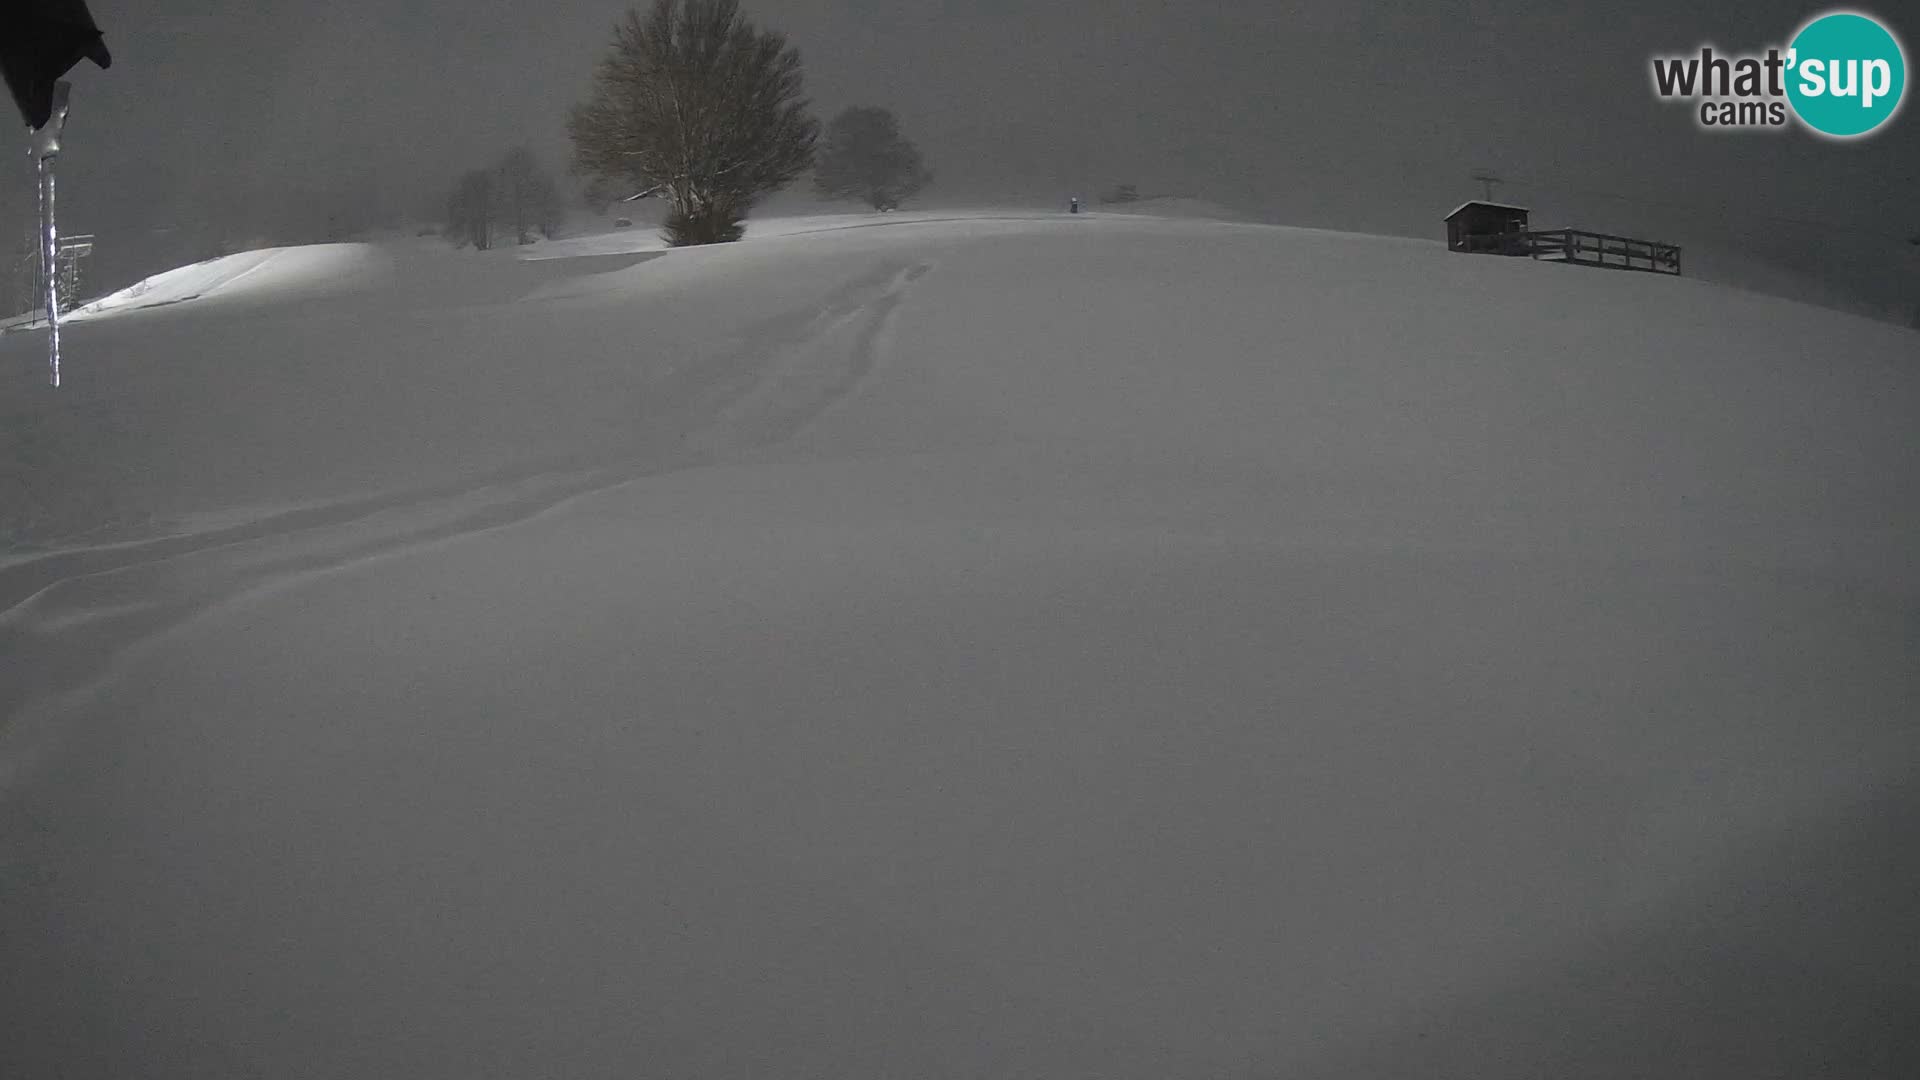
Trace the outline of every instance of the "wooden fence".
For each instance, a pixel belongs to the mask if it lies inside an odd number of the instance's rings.
[[[1675,245],[1571,229],[1531,230],[1523,234],[1523,248],[1535,259],[1566,262],[1579,265],[1658,273],[1679,276],[1682,272],[1681,249]]]

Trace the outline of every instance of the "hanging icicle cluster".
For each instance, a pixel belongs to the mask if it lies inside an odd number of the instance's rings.
[[[67,115],[70,84],[62,81],[56,84],[52,116],[34,140],[38,179],[41,232],[40,268],[49,334],[49,365],[51,386],[59,387],[61,382],[60,326],[61,307],[59,291],[58,236],[56,216],[54,162],[60,150],[60,136]]]
[[[16,0],[0,17],[0,71],[33,136],[31,150],[38,174],[41,223],[41,268],[49,336],[50,380],[55,387],[61,384],[61,365],[59,330],[60,304],[54,168],[69,107],[71,85],[62,77],[82,59],[90,59],[102,69],[109,67],[112,60],[84,0]]]

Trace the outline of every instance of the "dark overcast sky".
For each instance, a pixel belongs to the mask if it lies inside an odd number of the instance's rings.
[[[1477,0],[1447,3],[1245,0],[747,0],[750,17],[787,33],[806,59],[810,93],[823,114],[853,102],[893,106],[937,169],[936,200],[1059,199],[1130,180],[1149,190],[1189,192],[1284,221],[1433,234],[1437,216],[1477,190],[1465,173],[1483,165],[1527,181],[1502,193],[1540,209],[1557,224],[1728,234],[1752,243],[1804,248],[1829,242],[1767,215],[1828,222],[1896,238],[1920,226],[1920,113],[1909,107],[1887,133],[1857,144],[1824,143],[1798,131],[1716,135],[1697,131],[1682,108],[1657,104],[1648,89],[1647,58],[1712,42],[1732,50],[1780,43],[1819,6],[1774,0],[1732,2]],[[579,97],[623,4],[612,0],[91,0],[117,62],[110,72],[81,68],[64,179],[73,226],[110,235],[192,213],[212,214],[350,189],[422,206],[459,171],[521,141],[563,166],[565,109]],[[1906,35],[1920,33],[1920,3],[1878,8]],[[10,202],[31,190],[23,163]]]

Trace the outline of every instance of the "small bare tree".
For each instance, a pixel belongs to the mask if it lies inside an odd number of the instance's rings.
[[[877,210],[893,210],[932,180],[917,148],[900,131],[893,112],[879,107],[851,107],[840,113],[828,126],[815,179],[816,190],[829,198],[862,200]]]
[[[536,156],[525,147],[516,147],[505,155],[495,170],[494,196],[501,225],[510,228],[517,245],[533,243],[537,233],[551,239],[558,229],[561,209],[558,191],[552,180],[540,167]]]
[[[780,33],[758,30],[740,14],[736,0],[656,0],[645,15],[634,9],[615,27],[612,47],[597,69],[590,98],[575,108],[569,122],[577,171],[640,191],[658,188],[672,206],[666,222],[667,240],[676,246],[732,241],[744,233],[743,221],[757,198],[787,185],[811,166],[819,124],[806,112],[800,57]]]
[[[482,169],[466,172],[456,184],[448,199],[446,238],[457,246],[470,244],[478,250],[487,250],[492,246],[495,208],[495,187],[492,171]]]

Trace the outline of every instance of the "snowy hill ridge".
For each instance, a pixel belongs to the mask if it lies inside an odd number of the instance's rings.
[[[80,322],[97,315],[208,299],[271,295],[288,301],[317,288],[337,287],[344,280],[382,262],[377,249],[367,244],[325,244],[299,247],[275,247],[226,255],[155,275],[82,306],[67,317]]]
[[[28,1075],[639,1075],[1747,1077],[1913,1073],[1913,937],[1920,655],[1920,336],[1892,326],[1691,281],[1450,254],[1429,242],[1135,215],[1001,213],[766,231],[738,245],[662,254],[598,241],[541,261],[405,247],[264,259],[189,302],[99,314],[72,327],[67,388],[44,388],[34,335],[0,338],[0,513],[15,556],[0,568],[0,968],[0,1072]]]
[[[666,264],[605,272],[663,254],[650,230],[632,230],[522,249],[539,270],[430,245],[332,245],[242,253],[167,272],[90,305],[77,315],[72,359],[84,381],[67,395],[38,390],[38,335],[12,335],[1,354],[17,411],[2,537],[49,540],[123,525],[233,512],[243,505],[302,503],[361,490],[359,479],[325,476],[321,463],[392,463],[397,473],[372,485],[383,491],[415,478],[436,484],[519,460],[521,454],[459,443],[488,436],[477,428],[436,449],[390,400],[342,388],[364,375],[422,402],[438,387],[484,411],[580,405],[605,421],[572,432],[577,414],[524,415],[543,456],[587,451],[633,425],[616,402],[644,393],[649,416],[678,407],[643,388],[670,369],[682,380],[699,378],[688,357],[648,357],[608,366],[626,347],[616,325],[697,350],[677,329],[603,310],[626,297],[648,305],[716,282],[705,267],[748,268],[757,281],[779,262],[854,262],[888,245],[1022,243],[1081,236],[1123,258],[1146,296],[1189,295],[1198,302],[1173,314],[1205,310],[1216,273],[1224,295],[1247,296],[1250,280],[1273,283],[1259,299],[1281,342],[1323,353],[1374,339],[1409,373],[1428,349],[1479,382],[1490,408],[1554,371],[1594,384],[1605,370],[1655,391],[1670,376],[1678,394],[1704,393],[1707,378],[1739,383],[1731,367],[1750,357],[1753,379],[1807,378],[1857,385],[1903,367],[1913,333],[1692,281],[1667,282],[1450,256],[1421,241],[1279,227],[1113,214],[935,213],[771,218],[738,251],[675,252]],[[65,429],[80,408],[103,411],[136,428],[166,420],[135,403],[151,390],[197,409],[193,435],[96,424]],[[451,324],[445,334],[423,325],[397,332],[450,339],[445,350],[397,355],[387,346],[393,327],[357,325],[369,316]],[[608,329],[583,350],[597,360],[578,369],[527,360],[584,337],[576,319]],[[236,477],[221,448],[246,445],[287,465]],[[1161,277],[1149,258],[1126,259],[1140,243],[1202,257]],[[213,303],[244,308],[176,335],[164,309],[217,316]],[[327,408],[326,421],[362,430],[359,447],[314,443],[332,434],[308,406]],[[1630,454],[1637,432],[1623,429],[1603,455]],[[548,384],[542,393],[515,398],[509,390],[534,376]],[[1676,413],[1656,438],[1691,437]],[[1235,269],[1259,245],[1265,265]],[[1503,385],[1495,376],[1518,361],[1519,379]],[[127,472],[135,454],[150,459],[138,479]],[[1667,358],[1702,357],[1712,374]],[[1575,402],[1545,400],[1543,410],[1562,412]],[[1228,258],[1211,266],[1202,253],[1216,247]],[[1051,313],[1084,321],[1084,313],[1062,306]],[[753,301],[743,299],[743,318],[757,322]],[[781,284],[769,298],[805,293]],[[290,327],[311,316],[328,325]],[[83,325],[109,315],[116,325]]]

